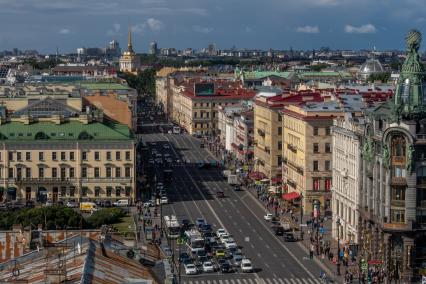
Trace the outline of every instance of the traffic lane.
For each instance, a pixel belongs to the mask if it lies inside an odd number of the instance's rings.
[[[211,154],[203,148],[200,148],[199,142],[195,140],[195,138],[189,135],[185,134],[179,134],[177,135],[164,135],[171,141],[175,144],[177,149],[186,149],[182,153],[185,157],[191,161],[196,163],[202,161],[207,161],[211,160]]]
[[[294,261],[290,258],[282,257],[286,255],[279,243],[278,245],[276,240],[269,231],[255,221],[262,222],[264,220],[259,220],[249,212],[245,206],[242,206],[239,200],[234,201],[232,196],[226,191],[227,197],[222,199],[216,204],[212,204],[218,215],[226,224],[232,224],[229,232],[233,234],[238,242],[246,247],[244,253],[253,260],[255,267],[259,267],[263,270],[258,274],[261,276],[272,275],[276,275],[280,277],[285,277],[290,275],[294,277],[306,276],[306,271],[301,267],[294,266]],[[210,187],[216,191],[222,190],[229,185],[223,182],[217,182],[212,179]],[[284,268],[292,268],[292,270],[282,273]],[[250,242],[245,242],[247,236]],[[277,241],[282,243],[282,240]]]

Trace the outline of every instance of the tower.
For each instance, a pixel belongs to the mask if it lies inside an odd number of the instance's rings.
[[[132,38],[131,27],[129,27],[128,34],[128,40],[127,49],[120,58],[120,72],[136,73],[140,68],[140,57],[136,55],[134,51],[133,52]]]
[[[129,26],[128,33],[128,43],[127,48],[128,46],[127,52],[132,53],[134,53],[132,45],[132,38],[131,29]]]

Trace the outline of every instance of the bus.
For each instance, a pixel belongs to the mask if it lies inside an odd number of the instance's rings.
[[[185,231],[186,243],[191,253],[195,254],[200,251],[204,251],[205,247],[205,239],[204,239],[199,231],[195,229],[190,229],[192,230]]]
[[[173,134],[180,134],[181,132],[181,128],[178,126],[173,126]]]
[[[166,233],[169,239],[176,239],[179,237],[180,233],[180,225],[175,215],[170,215],[172,216],[164,216],[165,225],[166,229]]]

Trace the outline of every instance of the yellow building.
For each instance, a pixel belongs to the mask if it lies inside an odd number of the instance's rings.
[[[127,49],[120,58],[119,62],[120,66],[120,72],[136,73],[140,68],[141,63],[140,62],[140,57],[135,54],[132,47],[132,39],[131,30],[129,27],[128,36],[128,47]]]
[[[305,212],[312,212],[314,199],[320,202],[321,210],[331,210],[332,162],[332,143],[331,128],[333,124],[333,119],[344,114],[338,103],[333,102],[313,103],[309,103],[303,106],[291,105],[286,107],[282,110],[283,118],[283,148],[282,152],[283,160],[283,166],[282,170],[283,180],[287,192],[296,192],[303,197],[303,204]]]
[[[254,108],[254,141],[255,143],[254,150],[255,170],[261,172],[271,179],[281,175],[282,149],[282,118],[279,110],[281,110],[283,106],[280,96],[268,97],[260,96],[256,98]]]
[[[97,111],[88,113],[72,108],[57,101],[48,98],[19,110],[7,118],[4,114],[0,119],[0,201],[11,200],[18,200],[25,201],[30,200],[44,202],[48,200],[54,202],[72,200],[109,200],[128,199],[131,203],[136,199],[135,165],[135,151],[133,136],[128,126],[103,120],[102,112]]]

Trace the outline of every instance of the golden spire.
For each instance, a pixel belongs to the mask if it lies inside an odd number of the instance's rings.
[[[131,28],[129,25],[128,34],[128,50],[126,51],[133,53],[132,44],[132,37],[131,32]]]

